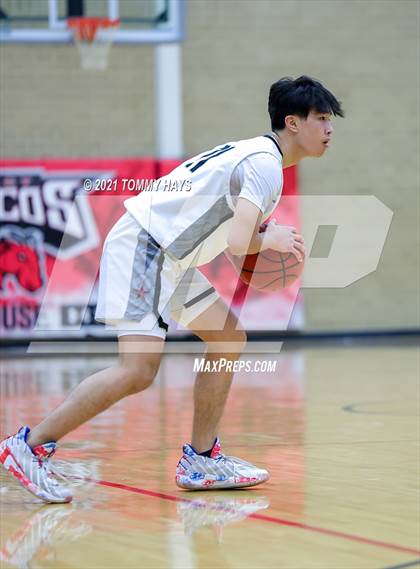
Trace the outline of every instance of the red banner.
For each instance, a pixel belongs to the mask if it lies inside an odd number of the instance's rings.
[[[48,335],[58,337],[106,334],[104,328],[94,321],[96,290],[92,284],[96,281],[103,242],[109,230],[124,211],[123,201],[138,191],[138,187],[127,184],[124,180],[143,180],[160,178],[178,164],[174,161],[159,162],[153,159],[107,159],[69,160],[0,160],[0,329],[3,338],[30,338]],[[240,283],[229,262],[222,255],[202,269],[222,295],[241,315],[241,320],[247,329],[279,330],[287,327],[299,288],[298,283],[278,293],[260,293]],[[282,223],[299,226],[296,171],[292,168],[285,171],[284,195],[274,216]],[[48,288],[48,297],[54,301],[42,323],[38,319],[41,304]],[[85,180],[92,181],[96,187],[88,187]],[[293,316],[300,315],[301,309],[295,310]],[[37,322],[39,331],[33,329]]]

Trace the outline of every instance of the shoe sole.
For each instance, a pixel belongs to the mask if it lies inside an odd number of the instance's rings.
[[[265,479],[250,480],[239,482],[217,481],[208,480],[206,481],[201,481],[201,484],[197,483],[195,485],[193,481],[182,483],[176,479],[175,481],[178,487],[189,490],[209,490],[230,489],[252,487],[256,486],[268,481],[269,477],[268,475]]]
[[[38,488],[25,474],[19,463],[8,446],[5,444],[0,445],[0,461],[5,471],[12,476],[13,476],[22,487],[40,499],[47,503],[68,503],[72,501],[72,496],[62,499],[58,499],[55,497],[49,495],[43,491],[38,489]]]

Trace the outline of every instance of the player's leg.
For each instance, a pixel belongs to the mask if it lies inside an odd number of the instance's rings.
[[[154,336],[124,335],[119,338],[119,362],[114,366],[100,371],[88,377],[79,384],[58,407],[51,412],[44,420],[32,429],[27,438],[27,442],[32,448],[49,441],[57,441],[76,428],[105,410],[124,397],[144,390],[152,383],[160,365],[161,355],[165,339]]]
[[[197,268],[191,268],[186,271],[171,300],[171,316],[177,321],[190,330],[206,343],[206,352],[204,358],[203,371],[197,374],[194,390],[194,413],[192,439],[192,444],[199,453],[209,450],[214,442],[231,384],[233,375],[233,364],[240,356],[246,344],[246,334],[236,317],[204,275]],[[218,371],[206,371],[210,368]]]
[[[164,254],[160,246],[126,213],[112,229],[106,240],[101,261],[100,280],[96,318],[118,327],[120,360],[118,364],[112,368],[94,374],[81,383],[67,398],[63,403],[30,432],[29,427],[23,427],[18,434],[3,441],[0,446],[0,461],[6,470],[28,489],[46,501],[69,501],[71,497],[51,476],[49,460],[56,448],[56,441],[125,396],[145,389],[153,380],[159,366],[165,335],[165,321],[155,308],[157,302],[156,291],[160,291],[160,297],[172,293],[170,286],[162,286],[161,269],[165,263]]]
[[[95,317],[99,320],[105,322],[118,331],[119,341],[119,363],[115,366],[92,375],[83,381],[69,396],[63,403],[29,433],[27,442],[32,447],[51,441],[56,441],[125,396],[145,389],[153,380],[158,369],[166,333],[158,312],[154,307],[159,299],[155,298],[157,288],[164,301],[172,291],[170,284],[162,280],[162,268],[171,273],[163,251],[151,237],[127,212],[113,227],[106,239],[101,260],[100,276],[97,307]]]
[[[184,446],[183,454],[177,468],[176,481],[180,487],[191,489],[216,488],[233,488],[257,485],[268,479],[268,472],[244,461],[222,455],[217,434],[233,378],[233,364],[240,357],[246,342],[246,334],[235,316],[218,296],[216,292],[204,276],[198,270],[192,270],[187,279],[187,285],[179,287],[176,296],[177,308],[172,310],[172,316],[199,337],[206,343],[205,360],[202,371],[197,374],[194,390],[194,410],[192,444]],[[214,363],[217,371],[213,371]],[[223,365],[218,366],[221,360]]]
[[[73,494],[55,479],[49,460],[56,450],[56,441],[66,434],[100,413],[125,396],[141,391],[151,384],[159,367],[165,337],[131,335],[119,337],[119,361],[117,365],[94,374],[81,382],[69,396],[38,425],[31,432],[27,426],[21,428],[17,434],[4,440],[0,445],[0,461],[5,469],[10,474],[25,488],[46,502],[70,502]]]
[[[218,432],[219,425],[225,406],[233,378],[233,363],[239,359],[246,344],[246,334],[236,317],[220,298],[187,326],[189,329],[202,340],[206,343],[205,363],[202,371],[197,374],[194,389],[194,413],[192,433],[192,445],[199,453],[211,449]],[[212,368],[218,371],[203,371]]]

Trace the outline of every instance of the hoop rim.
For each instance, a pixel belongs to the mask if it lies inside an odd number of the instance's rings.
[[[85,24],[87,25],[91,25],[95,24],[99,27],[109,27],[121,24],[120,23],[120,19],[112,19],[104,17],[85,17],[79,16],[77,17],[71,17],[67,19],[67,26],[71,28],[76,28],[81,26]]]
[[[85,41],[94,41],[98,30],[116,27],[120,26],[120,19],[112,19],[104,17],[80,17],[72,17],[67,19],[67,26],[72,33],[75,39]]]

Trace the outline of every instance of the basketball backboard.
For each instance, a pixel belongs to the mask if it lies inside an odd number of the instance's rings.
[[[182,41],[184,34],[184,0],[18,0],[0,0],[0,41],[7,42],[22,42],[63,43],[71,41],[72,37],[71,33],[67,27],[67,18],[71,16],[104,17],[115,19],[120,19],[121,25],[114,38],[115,43],[161,43]]]

